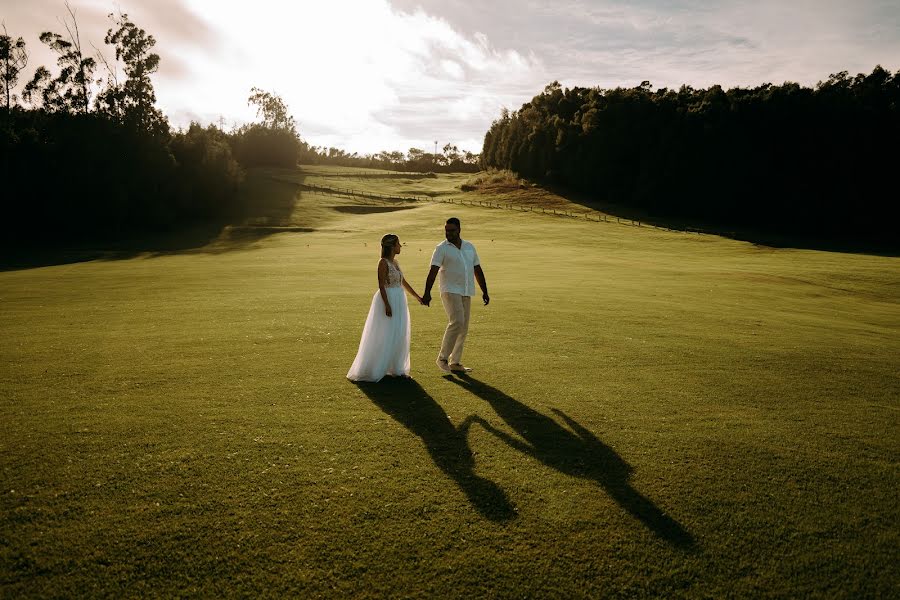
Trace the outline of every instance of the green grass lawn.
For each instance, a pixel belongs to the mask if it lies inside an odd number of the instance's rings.
[[[157,596],[432,597],[888,597],[900,594],[900,468],[900,265],[897,258],[768,248],[722,238],[494,209],[421,202],[387,213],[370,203],[293,191],[260,172],[247,181],[271,212],[202,249],[0,272],[0,596]],[[429,308],[411,304],[413,380],[356,385],[345,380],[375,287],[379,237],[397,232],[405,246],[398,262],[421,293],[431,251],[452,214],[462,219],[463,237],[476,243],[491,288],[491,306],[475,305],[465,361],[476,369],[470,378],[443,377],[433,364],[446,318],[438,301]],[[466,175],[430,179],[354,181],[347,187],[451,197]],[[337,176],[323,172],[277,173],[282,180],[333,182]]]

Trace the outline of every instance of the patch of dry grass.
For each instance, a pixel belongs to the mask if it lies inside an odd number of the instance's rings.
[[[502,190],[523,189],[533,186],[525,180],[520,178],[510,170],[500,170],[491,168],[486,171],[480,172],[470,178],[460,186],[461,191],[492,190],[497,191]]]

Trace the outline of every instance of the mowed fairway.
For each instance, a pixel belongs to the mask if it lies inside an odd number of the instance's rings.
[[[722,238],[484,208],[422,202],[394,212],[340,209],[355,202],[302,193],[284,231],[197,251],[0,272],[0,590],[4,597],[38,596],[551,597],[679,596],[888,597],[900,594],[900,467],[900,263],[897,258],[768,248]],[[476,369],[471,378],[443,377],[433,363],[446,318],[438,299],[428,308],[411,303],[413,380],[357,386],[345,380],[374,291],[379,237],[394,231],[405,245],[398,261],[419,293],[447,216],[461,218],[463,236],[476,244],[490,285],[491,306],[475,302],[465,362]]]

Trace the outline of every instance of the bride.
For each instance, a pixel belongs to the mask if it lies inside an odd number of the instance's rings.
[[[381,241],[381,256],[377,269],[379,289],[374,295],[362,334],[357,355],[347,375],[348,380],[378,382],[386,375],[409,378],[410,368],[410,321],[407,303],[403,288],[422,304],[422,299],[407,282],[394,258],[401,250],[400,240],[396,234],[386,234]]]

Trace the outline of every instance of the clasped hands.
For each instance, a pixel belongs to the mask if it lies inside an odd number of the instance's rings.
[[[420,304],[430,307],[430,303],[432,298],[430,293],[427,293],[419,299]],[[484,293],[482,297],[484,305],[486,306],[490,303],[490,298],[488,294]]]

